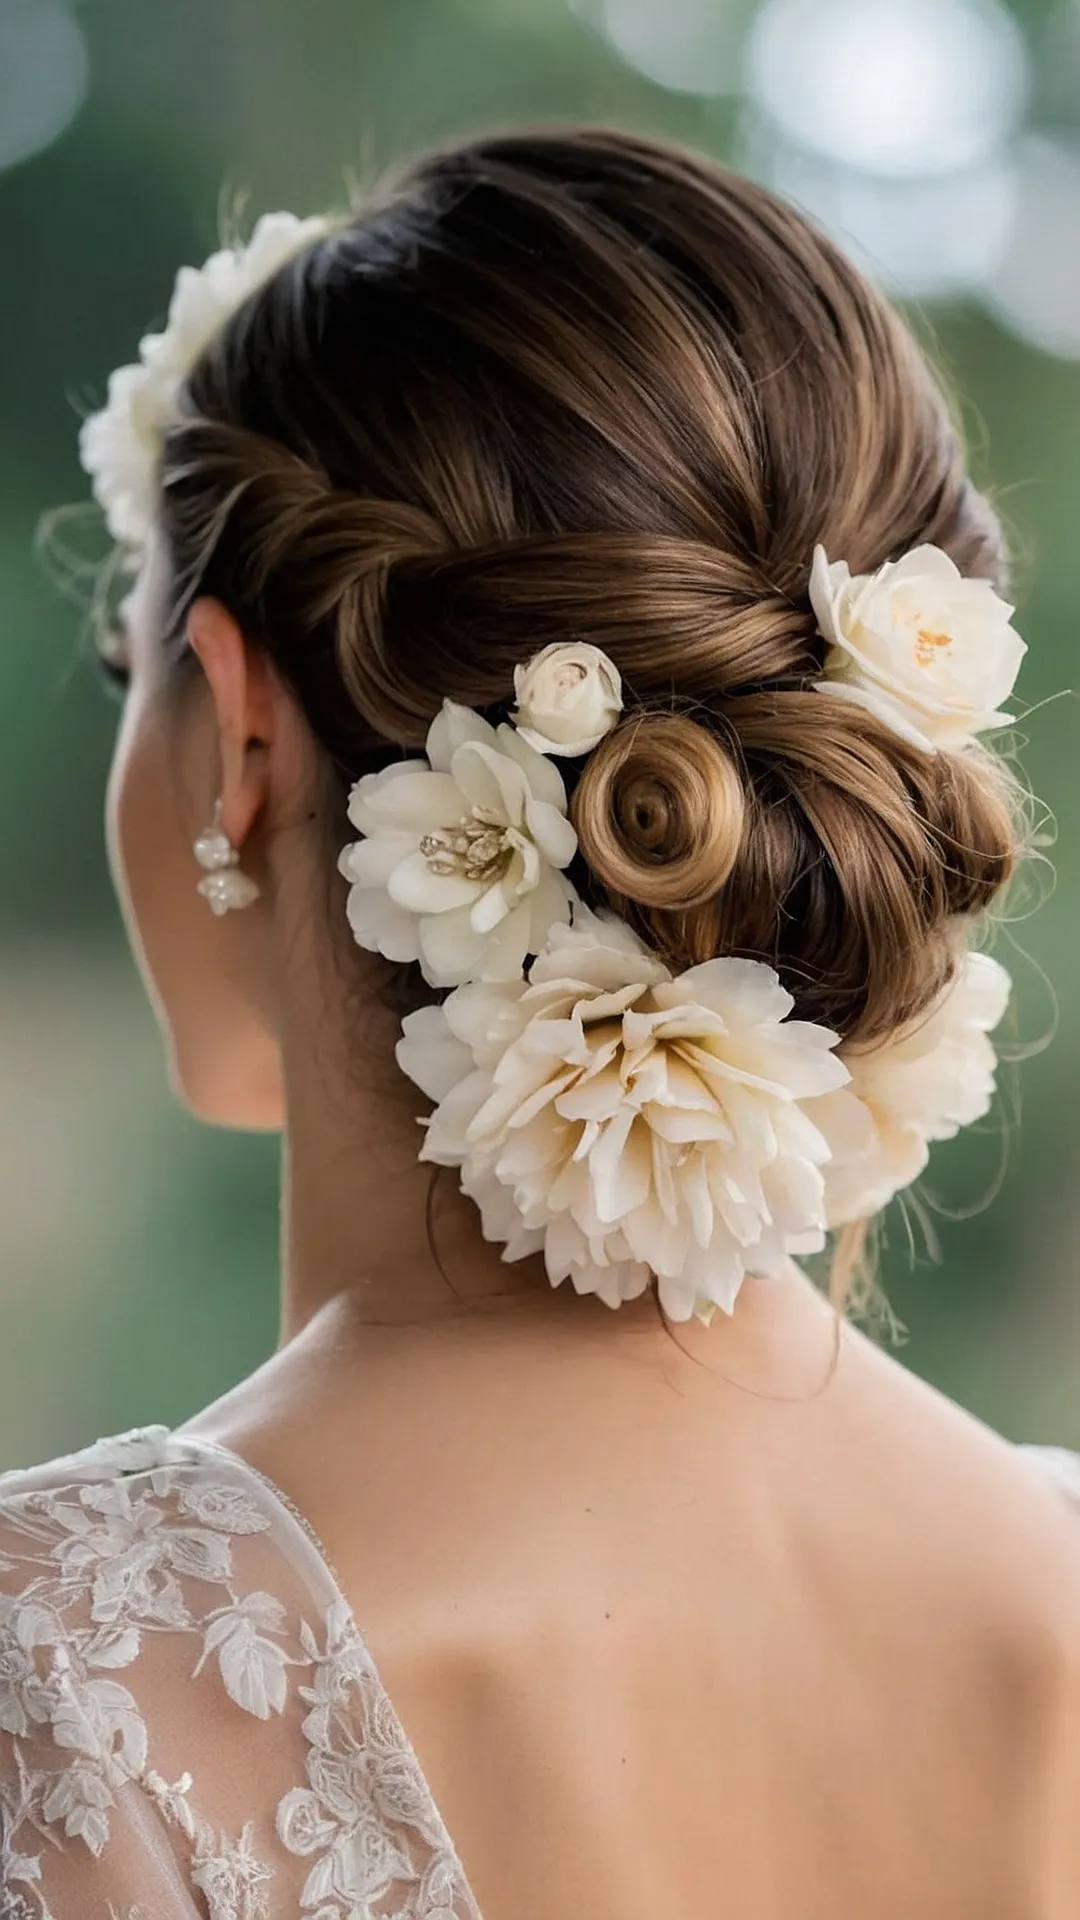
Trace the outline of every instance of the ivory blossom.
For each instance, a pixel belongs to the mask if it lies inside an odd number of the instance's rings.
[[[255,289],[269,280],[285,262],[328,230],[329,222],[321,215],[302,220],[286,211],[262,215],[245,245],[219,249],[200,268],[180,267],[163,332],[144,335],[139,345],[139,362],[118,368],[110,375],[106,406],[84,419],[80,433],[80,457],[115,540],[137,548],[145,543],[155,518],[155,473],[162,430],[172,415],[178,389],[210,340]]]
[[[437,1104],[428,1124],[421,1158],[460,1169],[462,1188],[480,1207],[485,1238],[504,1243],[508,1260],[542,1250],[552,1285],[569,1278],[579,1292],[595,1292],[611,1307],[640,1293],[655,1273],[661,1303],[672,1319],[683,1320],[709,1302],[730,1312],[746,1273],[776,1274],[790,1253],[812,1251],[824,1244],[827,1141],[808,1116],[804,1102],[845,1085],[848,1073],[834,1051],[837,1036],[819,1025],[791,1020],[792,999],[763,962],[718,958],[675,977],[622,923],[576,908],[572,927],[556,926],[523,980],[462,986],[442,1005],[406,1017],[398,1064]]]
[[[930,1143],[955,1136],[959,1129],[985,1116],[993,1099],[997,1058],[990,1034],[1003,1017],[1011,991],[1010,976],[998,962],[979,952],[966,953],[951,983],[928,1013],[895,1036],[870,1049],[846,1051],[844,1057],[851,1076],[849,1087],[808,1105],[808,1111],[830,1143],[833,1155],[825,1168],[826,1208],[829,1227],[871,1217],[920,1175],[928,1162]]]
[[[575,892],[563,873],[578,848],[559,771],[506,724],[496,729],[471,710],[447,701],[427,734],[427,759],[399,763],[355,783],[348,804],[349,820],[365,838],[342,849],[338,868],[352,882],[346,906],[354,937],[361,946],[397,961],[419,960],[425,978],[436,987],[476,980],[519,980],[527,954],[539,952],[551,927],[568,921]]]
[[[1014,609],[999,596],[989,581],[964,577],[946,554],[932,545],[921,545],[869,575],[852,576],[845,562],[829,562],[823,546],[815,549],[809,593],[822,635],[830,643],[821,688],[872,711],[909,743],[925,751],[960,748],[981,732],[1007,724],[1011,717],[999,709],[1011,694],[1026,647],[1010,623]]]
[[[571,757],[589,752],[615,726],[623,706],[621,678],[611,659],[590,643],[552,643],[523,666],[515,668],[514,685],[518,705],[513,719],[521,736],[542,753]]]

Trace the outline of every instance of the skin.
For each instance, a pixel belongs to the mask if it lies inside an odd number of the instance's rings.
[[[323,1539],[489,1920],[671,1920],[721,1915],[753,1920],[1065,1920],[1080,1910],[1080,1763],[1061,1732],[1078,1721],[1080,1526],[1008,1446],[842,1323],[795,1266],[781,1281],[747,1281],[733,1315],[667,1330],[647,1297],[617,1311],[548,1284],[538,1261],[503,1265],[449,1179],[438,1188],[432,1253],[425,1218],[431,1175],[416,1159],[419,1097],[392,1065],[396,1022],[373,994],[369,959],[337,941],[328,913],[316,743],[290,695],[220,602],[197,600],[187,630],[201,669],[181,698],[163,681],[155,616],[161,580],[152,549],[127,608],[131,681],[108,788],[107,829],[112,869],[131,944],[160,1022],[175,1095],[210,1125],[279,1130],[282,1141],[281,1330],[277,1351],[257,1373],[187,1424],[242,1453],[286,1490]],[[197,892],[192,844],[221,794],[223,825],[262,892],[252,907],[216,919]]]

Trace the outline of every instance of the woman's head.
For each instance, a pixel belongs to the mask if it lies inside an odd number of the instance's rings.
[[[194,1105],[227,1120],[247,1059],[264,1092],[273,1082],[274,1008],[255,956],[258,936],[202,921],[179,965],[172,885],[190,889],[182,918],[204,912],[178,854],[165,888],[139,855],[142,794],[162,769],[157,744],[198,713],[203,758],[218,750],[194,642],[220,710],[238,640],[248,662],[247,691],[286,739],[297,795],[277,816],[295,831],[268,848],[268,912],[303,854],[306,886],[327,875],[326,942],[346,923],[333,869],[350,783],[422,744],[445,697],[503,719],[513,705],[514,668],[553,641],[590,641],[616,663],[628,693],[621,724],[585,763],[569,802],[582,853],[574,880],[593,905],[613,905],[676,970],[722,953],[774,964],[803,1018],[824,1021],[851,1043],[879,1040],[928,1006],[955,964],[958,924],[992,902],[1016,855],[1007,791],[989,755],[924,754],[851,702],[815,689],[826,650],[808,593],[815,544],[863,574],[925,542],[943,549],[965,575],[995,580],[1002,562],[998,524],[969,479],[945,404],[902,323],[828,240],[761,188],[685,153],[623,134],[558,131],[471,141],[418,162],[389,192],[285,264],[211,340],[183,388],[181,420],[165,436],[159,521],[136,612],[154,688],[124,729],[113,787],[115,853]],[[214,1058],[229,1063],[229,1094],[215,1084]]]

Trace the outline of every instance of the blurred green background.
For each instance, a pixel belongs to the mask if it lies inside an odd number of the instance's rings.
[[[677,137],[772,182],[832,226],[906,304],[961,395],[977,471],[992,487],[1013,534],[1020,625],[1032,648],[1022,681],[1026,768],[1060,830],[1052,874],[1036,872],[998,951],[1016,975],[1018,1042],[1057,1036],[1018,1068],[1022,1124],[1010,1088],[990,1123],[934,1155],[939,1263],[896,1207],[889,1219],[883,1278],[908,1335],[903,1361],[1010,1435],[1080,1444],[1080,1010],[1072,995],[1080,924],[1080,711],[1073,696],[1080,562],[1080,7],[1068,0],[759,0],[136,0],[0,0],[0,703],[0,1288],[0,1464],[21,1463],[139,1421],[179,1421],[263,1358],[276,1340],[277,1142],[204,1129],[177,1108],[166,1088],[158,1037],[124,942],[106,871],[99,814],[116,713],[79,644],[79,612],[59,595],[31,549],[42,510],[86,495],[76,456],[76,425],[166,306],[176,266],[214,248],[222,202],[248,189],[248,216],[282,205],[304,214],[343,197],[346,183],[447,134],[537,119],[598,119]]]

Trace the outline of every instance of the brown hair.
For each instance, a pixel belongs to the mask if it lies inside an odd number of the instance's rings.
[[[814,689],[824,658],[807,592],[814,543],[861,574],[925,541],[945,549],[963,573],[997,580],[1002,557],[999,524],[970,479],[946,405],[904,324],[830,241],[763,188],[684,151],[618,132],[562,129],[478,139],[420,159],[379,199],[342,220],[252,297],[209,346],[189,378],[162,460],[162,524],[174,578],[166,645],[180,659],[186,606],[202,592],[218,596],[291,685],[343,786],[402,747],[417,750],[445,695],[503,718],[513,702],[513,667],[553,640],[589,640],[612,656],[629,694],[623,721],[584,764],[570,803],[581,846],[579,891],[616,906],[676,968],[725,952],[772,962],[805,1018],[822,1020],[859,1044],[887,1034],[922,1011],[950,975],[962,919],[987,907],[1010,873],[1017,847],[1007,777],[988,753],[920,753],[868,713]]]

